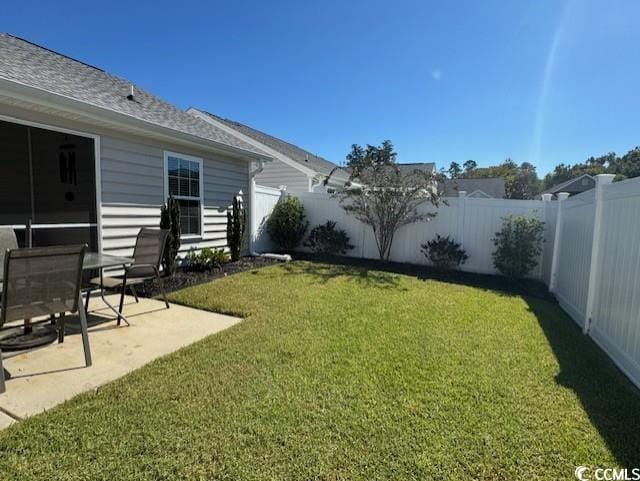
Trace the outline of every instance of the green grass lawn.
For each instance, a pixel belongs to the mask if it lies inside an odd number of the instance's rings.
[[[640,467],[640,397],[624,377],[557,306],[546,301],[469,286],[359,268],[300,262],[240,274],[173,294],[172,301],[247,317],[241,324],[151,364],[91,394],[82,395],[61,406],[0,433],[0,480],[130,479],[266,479],[279,480],[398,479],[571,480],[576,465]]]

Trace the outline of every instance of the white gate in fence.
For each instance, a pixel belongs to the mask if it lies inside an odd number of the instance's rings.
[[[266,222],[282,194],[281,190],[263,186],[255,185],[255,207],[252,219],[254,224],[251,228],[251,234],[253,237],[253,245],[254,251],[261,252],[265,252],[271,249],[271,243],[268,235],[265,230],[265,226]]]

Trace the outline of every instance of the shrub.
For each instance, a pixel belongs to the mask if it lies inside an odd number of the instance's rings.
[[[320,224],[312,229],[305,244],[305,246],[310,248],[314,253],[325,254],[346,254],[348,250],[355,248],[349,242],[349,238],[346,232],[341,229],[336,229],[336,222],[332,221],[328,221],[324,224]]]
[[[170,196],[161,208],[160,228],[169,230],[163,254],[162,263],[163,269],[166,274],[171,275],[175,273],[177,265],[176,261],[181,243],[180,237],[181,233],[180,222],[180,207],[177,200]]]
[[[214,269],[229,261],[229,254],[222,249],[213,249],[206,247],[201,249],[200,253],[192,252],[189,253],[186,258],[188,268],[192,270],[205,271]]]
[[[283,251],[291,251],[297,247],[301,242],[308,227],[308,222],[305,221],[304,208],[300,200],[296,197],[288,196],[276,204],[272,213],[267,222],[267,231],[272,241]]]
[[[542,248],[544,222],[537,219],[524,216],[511,216],[503,217],[503,225],[501,231],[497,232],[493,241],[496,248],[493,254],[493,262],[496,269],[506,276],[513,278],[525,277],[537,264]]]
[[[231,260],[236,262],[240,258],[242,251],[245,228],[245,210],[240,197],[234,197],[232,206],[232,210],[227,212],[227,241],[230,251]]]
[[[421,245],[421,250],[436,268],[443,269],[448,269],[457,268],[468,260],[468,256],[463,248],[448,236],[444,237],[437,234],[435,238]]]

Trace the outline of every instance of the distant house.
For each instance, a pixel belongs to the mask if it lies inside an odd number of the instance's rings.
[[[595,187],[595,178],[587,173],[582,175],[564,182],[542,192],[538,198],[542,198],[542,195],[548,193],[552,194],[554,199],[557,199],[557,193],[566,192],[570,194],[570,196],[584,192]]]
[[[201,120],[126,80],[98,68],[8,34],[0,34],[0,203],[0,225],[15,229],[21,244],[26,243],[26,226],[30,225],[34,246],[87,243],[91,250],[130,256],[140,227],[158,227],[161,205],[171,194],[181,205],[182,255],[193,249],[226,246],[226,211],[234,196],[241,190],[248,194],[249,213],[254,192],[252,178],[257,166],[272,159],[268,153],[221,128]]]
[[[274,188],[286,186],[288,193],[323,191],[327,188],[333,188],[342,187],[348,179],[348,174],[343,170],[336,170],[329,180],[328,184],[324,187],[324,181],[338,166],[334,163],[293,144],[233,120],[223,118],[201,110],[190,108],[187,112],[219,129],[224,130],[253,146],[269,154],[274,160],[265,166],[264,170],[256,176],[256,182],[261,185]]]
[[[429,162],[423,163],[406,163],[398,164],[401,173],[405,174],[412,172],[416,170],[428,173],[432,175],[436,173],[436,168],[435,163]]]
[[[444,187],[444,193],[445,197],[458,197],[460,191],[465,191],[467,197],[476,198],[495,198],[500,199],[506,196],[504,178],[498,177],[496,178],[465,178],[446,180]]]

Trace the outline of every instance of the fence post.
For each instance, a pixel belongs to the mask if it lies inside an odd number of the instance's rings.
[[[467,191],[459,191],[458,196],[460,200],[460,206],[461,210],[460,215],[458,222],[458,235],[459,239],[457,239],[458,243],[459,243],[461,248],[464,249],[464,239],[465,219],[466,213],[467,195]]]
[[[596,176],[595,195],[595,208],[592,245],[591,253],[587,299],[585,315],[585,320],[583,330],[584,334],[588,334],[593,320],[595,301],[599,279],[599,263],[601,251],[602,227],[603,205],[603,193],[605,185],[612,184],[615,175],[611,174],[600,174]]]
[[[557,285],[557,273],[559,261],[559,252],[561,247],[562,237],[561,233],[562,231],[562,212],[563,202],[569,197],[569,193],[563,192],[557,194],[558,202],[558,210],[556,220],[556,226],[554,240],[554,245],[552,259],[552,264],[549,289],[550,292],[555,292]]]
[[[544,223],[545,235],[544,241],[548,242],[546,238],[546,232],[548,228],[547,216],[549,204],[552,199],[552,194],[542,194],[543,210],[543,215],[542,215]],[[539,267],[539,277],[544,281],[545,250],[543,246]]]

